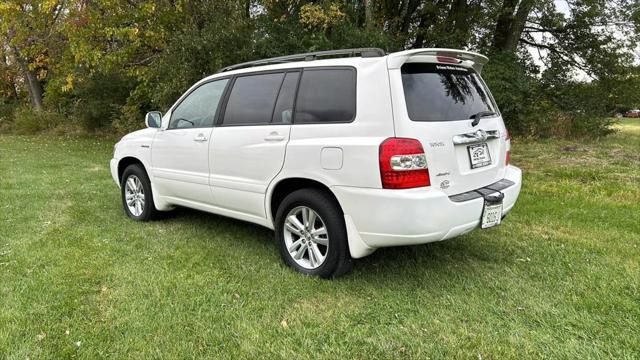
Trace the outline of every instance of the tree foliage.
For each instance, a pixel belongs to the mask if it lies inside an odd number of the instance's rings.
[[[195,81],[233,63],[300,52],[351,47],[381,47],[388,51],[425,47],[445,47],[469,49],[489,55],[491,59],[484,74],[512,132],[535,136],[590,134],[599,135],[606,133],[608,123],[600,119],[640,104],[640,74],[635,53],[640,37],[640,4],[633,0],[432,0],[155,0],[4,0],[0,5],[0,99],[5,103],[30,105],[36,111],[56,112],[71,122],[89,129],[115,127],[123,131],[139,126],[144,111],[166,108]]]

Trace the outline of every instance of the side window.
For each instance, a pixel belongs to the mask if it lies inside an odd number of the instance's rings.
[[[223,125],[231,125],[268,124],[271,120],[278,93],[283,81],[284,73],[271,73],[245,76],[241,76],[236,79],[228,99],[224,115]]]
[[[298,94],[294,119],[295,123],[319,123],[342,122],[350,122],[355,118],[356,102],[356,72],[352,69],[305,69],[303,73]]]
[[[277,102],[274,109],[272,120],[272,124],[291,124],[292,122],[293,109],[296,91],[300,72],[291,72],[286,74],[280,90]]]
[[[203,84],[192,92],[172,111],[169,129],[189,128],[212,127],[214,122],[214,118],[228,79],[224,79]]]

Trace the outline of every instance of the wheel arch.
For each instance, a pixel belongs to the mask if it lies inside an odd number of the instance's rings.
[[[131,165],[135,164],[139,164],[143,169],[150,181],[152,190],[152,194],[154,202],[155,208],[160,211],[167,211],[173,209],[173,205],[169,203],[160,195],[153,178],[149,170],[145,164],[140,158],[133,156],[125,156],[118,161],[117,168],[118,181],[121,183],[123,174],[126,168]]]
[[[122,180],[122,177],[124,172],[127,167],[134,164],[138,164],[141,165],[144,170],[147,174],[147,176],[149,176],[149,172],[147,171],[146,167],[143,162],[139,159],[135,157],[131,156],[126,156],[119,160],[118,163],[117,169],[118,179],[121,184]]]
[[[345,219],[349,252],[352,258],[363,258],[376,250],[370,247],[362,240],[350,216],[344,213],[344,210],[338,198],[328,186],[319,181],[304,177],[290,177],[279,180],[272,188],[267,197],[266,202],[267,209],[266,213],[274,229],[276,228],[275,219],[275,215],[279,205],[289,193],[305,188],[313,188],[320,189],[333,199],[337,205]]]
[[[319,181],[302,177],[291,177],[289,178],[285,178],[280,180],[274,185],[266,202],[267,208],[267,214],[271,222],[275,225],[275,217],[278,207],[287,195],[295,191],[306,188],[312,188],[321,190],[333,199],[340,209],[340,211],[344,213],[341,205],[338,199],[328,186]]]

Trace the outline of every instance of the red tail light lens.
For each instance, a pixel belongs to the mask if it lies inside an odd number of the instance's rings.
[[[506,151],[505,162],[505,166],[509,165],[510,161],[510,154],[511,142],[511,138],[509,133],[508,130],[505,129],[505,143]]]
[[[458,59],[452,57],[444,56],[437,56],[436,58],[438,62],[442,63],[457,64],[461,63],[462,61]]]
[[[379,159],[381,178],[383,188],[388,189],[403,189],[430,186],[430,181],[424,149],[419,141],[415,139],[401,138],[388,138],[380,145],[379,152]]]

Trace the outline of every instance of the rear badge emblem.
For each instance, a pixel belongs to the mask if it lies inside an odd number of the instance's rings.
[[[479,142],[480,141],[486,141],[488,137],[488,136],[487,132],[482,129],[478,129],[480,130],[476,131],[474,135],[475,135]]]
[[[450,186],[450,181],[446,180],[445,180],[440,183],[440,188],[444,190],[445,189],[449,188]]]

